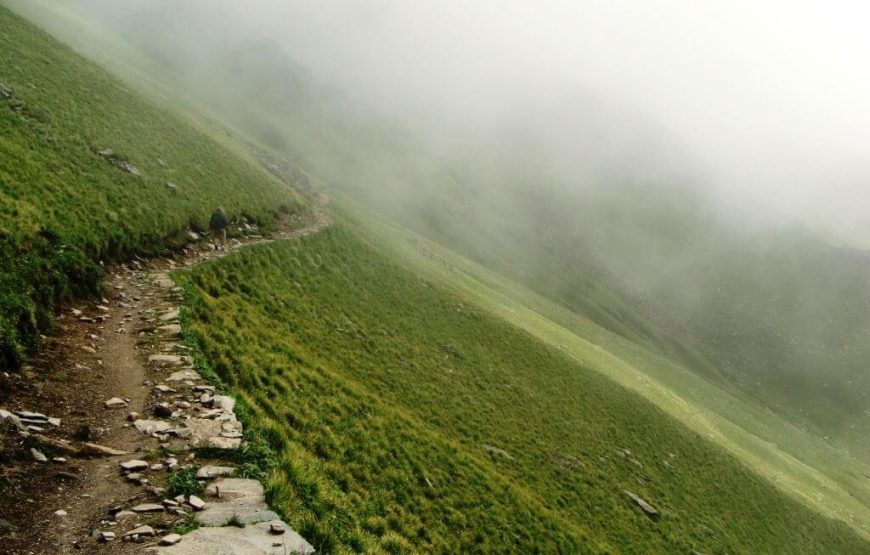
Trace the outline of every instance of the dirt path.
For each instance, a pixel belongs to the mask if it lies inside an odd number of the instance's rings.
[[[32,411],[60,419],[60,426],[42,425],[37,419],[33,430],[5,434],[0,460],[0,517],[13,526],[16,531],[3,533],[4,522],[0,520],[0,554],[141,553],[140,544],[120,540],[130,525],[113,520],[111,509],[160,499],[165,473],[148,474],[147,483],[136,483],[119,472],[119,461],[155,453],[159,448],[172,446],[173,439],[165,434],[144,434],[132,424],[136,417],[151,418],[158,400],[174,400],[172,408],[197,405],[194,381],[186,380],[187,397],[182,396],[184,385],[179,382],[173,397],[159,391],[169,372],[187,368],[184,347],[177,342],[177,311],[181,303],[180,291],[169,278],[169,272],[219,258],[244,247],[317,233],[332,223],[319,208],[328,200],[323,196],[309,219],[289,219],[280,231],[269,237],[258,236],[253,229],[218,251],[207,241],[194,243],[172,257],[120,265],[107,272],[107,293],[101,303],[68,310],[59,319],[58,334],[46,339],[44,349],[21,375],[4,375],[0,381],[0,407],[12,411]],[[88,458],[62,452],[65,445],[66,441],[71,448],[80,449],[87,442],[127,452],[127,456]],[[203,406],[175,410],[172,419],[191,418],[185,411],[208,411]],[[117,540],[93,537],[94,530],[115,531]],[[46,462],[36,462],[29,448],[34,447],[50,459]],[[123,401],[118,408],[106,408],[106,402],[114,397]]]

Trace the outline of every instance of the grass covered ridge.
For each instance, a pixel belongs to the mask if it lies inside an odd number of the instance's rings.
[[[870,546],[843,524],[824,518],[785,496],[725,453],[636,395],[457,296],[436,287],[338,226],[312,237],[250,249],[184,274],[191,304],[186,323],[213,370],[251,410],[250,423],[280,455],[268,482],[270,499],[292,524],[322,552],[416,552],[705,552],[868,553]],[[636,492],[663,513],[658,523],[646,518],[623,491]]]
[[[234,217],[242,216],[268,227],[281,212],[300,209],[294,193],[247,159],[236,154],[191,121],[162,110],[126,89],[119,81],[19,17],[0,6],[0,181],[0,367],[15,366],[34,340],[36,331],[49,325],[54,306],[63,300],[96,293],[101,275],[97,262],[157,251],[183,240],[181,232],[188,226],[203,230],[213,209],[220,204]],[[141,176],[118,167],[121,162],[131,163]],[[97,153],[107,148],[115,153],[110,159]],[[166,185],[168,181],[176,186],[174,194]]]

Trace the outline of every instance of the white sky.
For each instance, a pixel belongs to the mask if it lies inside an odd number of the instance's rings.
[[[647,115],[664,125],[715,169],[719,180],[777,195],[787,192],[791,201],[809,197],[815,201],[828,189],[868,195],[870,183],[870,3],[841,0],[818,2],[803,1],[637,0],[577,1],[339,0],[327,3],[267,2],[258,10],[255,3],[230,3],[236,23],[242,19],[283,42],[295,57],[359,94],[389,106],[473,114],[503,109],[517,98],[546,91],[588,90]]]

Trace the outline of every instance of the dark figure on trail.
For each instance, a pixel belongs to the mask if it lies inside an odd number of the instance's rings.
[[[216,240],[219,240],[222,245],[226,242],[227,229],[229,222],[227,215],[222,208],[217,208],[212,215],[210,219],[210,228]]]

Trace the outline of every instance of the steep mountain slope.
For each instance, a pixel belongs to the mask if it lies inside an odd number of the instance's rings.
[[[67,299],[97,292],[101,274],[98,262],[157,251],[186,241],[185,230],[207,230],[209,214],[221,205],[235,218],[245,217],[252,223],[270,227],[278,216],[302,208],[293,190],[207,132],[205,126],[162,110],[126,89],[123,84],[4,8],[0,10],[0,160],[0,362],[5,368],[20,363],[24,348],[33,345],[36,331],[49,325],[54,306]]]
[[[473,300],[448,291],[397,264],[394,259],[341,224],[298,244],[276,244],[195,269],[189,276],[187,325],[202,347],[203,363],[211,367],[250,408],[255,425],[281,455],[269,489],[271,498],[298,530],[324,552],[454,553],[535,552],[787,552],[791,553],[866,552],[869,547],[843,525],[820,517],[752,473],[725,452],[666,416],[651,404],[581,364],[479,308]],[[647,517],[625,491],[640,495],[659,511],[654,518]]]
[[[611,268],[585,255],[596,250],[570,235],[558,242],[571,206],[550,199],[551,226],[529,229],[523,209],[491,231],[491,214],[463,196],[451,201],[439,181],[428,198],[445,210],[397,212],[404,204],[380,206],[429,235],[521,282],[539,286],[540,297],[500,313],[484,301],[511,297],[510,285],[493,272],[477,298],[454,284],[437,282],[366,242],[352,224],[301,246],[271,246],[197,270],[191,278],[188,329],[197,335],[207,363],[249,402],[263,435],[283,452],[270,493],[289,518],[326,550],[448,550],[458,538],[467,549],[581,550],[585,548],[616,551],[701,549],[739,551],[866,552],[866,545],[842,525],[807,510],[756,474],[778,481],[783,467],[800,467],[811,482],[778,484],[795,497],[819,496],[807,503],[866,532],[867,495],[859,467],[830,449],[791,458],[810,443],[756,405],[744,405],[689,371],[720,381],[719,370],[696,349],[676,340],[672,317],[643,308]],[[95,179],[109,209],[135,203],[137,215],[110,227],[84,210],[77,220],[63,218],[65,204],[48,195],[26,192],[37,179],[21,178],[12,189],[42,216],[33,221],[52,221],[82,253],[72,260],[89,269],[94,259],[162,248],[190,222],[197,227],[217,203],[269,225],[281,203],[299,209],[291,192],[217,139],[198,136],[196,124],[167,115],[109,81],[122,107],[142,107],[143,119],[120,116],[103,133],[70,147],[70,159]],[[362,128],[328,128],[321,134],[309,134],[309,125],[336,122],[340,116],[314,112],[295,122],[263,111],[269,133],[256,125],[246,130],[276,146],[295,144],[295,136],[339,146],[336,153],[312,147],[318,166],[343,168],[332,175],[341,182],[370,161],[360,174],[371,180],[398,154],[401,178],[446,176],[442,166],[405,148],[390,130],[369,143],[375,162],[347,147]],[[15,34],[11,48],[34,47],[15,56],[31,62],[16,71],[42,67],[49,76],[82,61],[13,17],[5,16]],[[735,435],[696,435],[599,374],[636,389],[666,389],[670,413],[697,411],[697,433],[714,418]],[[75,121],[116,112],[97,103],[51,122],[65,134],[31,150],[39,154],[66,137],[90,137]],[[616,188],[618,201],[592,203],[581,213],[587,222],[630,221],[638,209],[615,210],[632,195]],[[667,236],[685,229],[655,215],[674,206],[666,197],[640,220]],[[522,324],[524,317],[552,330],[571,326],[571,344],[546,340]],[[97,197],[86,178],[76,176],[74,189],[52,180],[54,196],[82,194],[85,204]],[[149,120],[160,128],[152,137],[168,170],[126,133],[133,129],[147,139]],[[661,509],[660,521],[649,522],[622,489],[639,493]],[[108,141],[130,160],[93,154]],[[71,106],[94,99],[83,78]],[[127,160],[142,172],[140,186],[117,165]],[[470,222],[469,213],[484,218],[454,237],[444,231]],[[181,203],[159,197],[171,177]],[[260,108],[251,101],[238,111],[238,126]],[[61,79],[56,86],[53,97],[60,99],[71,81]],[[73,272],[39,252],[34,260]],[[119,228],[121,247],[101,236]],[[67,162],[58,156],[55,166],[40,167],[40,177]],[[519,185],[510,194],[525,200],[530,190]],[[20,283],[33,277],[17,270],[10,274]],[[740,457],[740,463],[713,444],[718,442]],[[467,260],[456,258],[434,258],[434,265]],[[44,311],[59,296],[37,300]],[[106,74],[87,65],[94,82]],[[462,243],[479,230],[482,243]],[[301,114],[323,99],[294,107]],[[672,239],[668,247],[678,252],[685,243]],[[775,473],[764,467],[773,452]],[[15,80],[10,86],[16,96],[23,85]],[[11,223],[28,221],[16,211]],[[410,221],[424,213],[430,221]]]
[[[92,50],[122,70],[135,69],[178,87],[251,135],[288,155],[335,187],[342,187],[408,226],[502,272],[601,325],[680,360],[706,378],[729,388],[736,387],[815,435],[868,459],[870,381],[865,370],[870,357],[870,326],[866,251],[845,249],[809,232],[773,222],[734,224],[697,191],[704,174],[692,166],[690,150],[675,148],[665,133],[646,122],[626,117],[591,95],[568,99],[543,98],[494,130],[442,129],[452,148],[433,147],[405,125],[384,114],[361,111],[353,98],[327,87],[272,42],[213,41],[213,48],[203,48],[219,31],[196,25],[197,3],[177,8],[161,2],[138,2],[133,10],[101,0],[80,0],[63,8],[36,9],[40,2],[19,3],[85,50]],[[66,24],[68,14],[112,26],[95,34],[104,43],[124,45],[124,54],[113,60],[93,46],[92,35],[80,36]],[[537,137],[524,122],[531,117],[562,122],[563,135]]]

